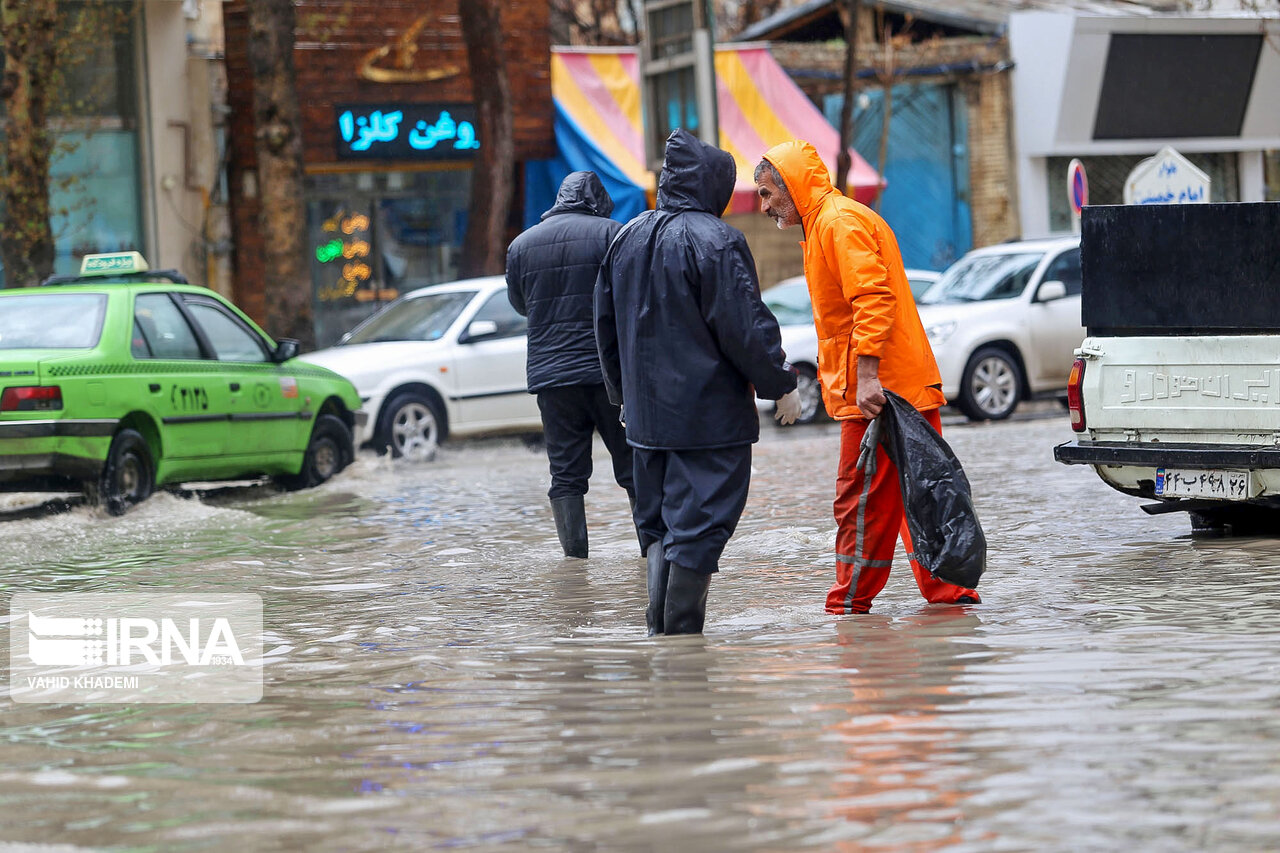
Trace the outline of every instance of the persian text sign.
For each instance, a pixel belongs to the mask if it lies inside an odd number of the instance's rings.
[[[246,703],[259,701],[262,695],[262,600],[254,594],[165,593],[161,594],[17,593],[10,602],[10,698],[19,703]]]
[[[425,160],[471,159],[482,144],[477,135],[474,106],[466,104],[435,105],[415,104],[338,106],[335,121],[337,153],[340,159]]]
[[[1180,204],[1209,202],[1210,179],[1207,175],[1174,149],[1166,146],[1154,156],[1142,161],[1132,170],[1125,183],[1124,204]]]

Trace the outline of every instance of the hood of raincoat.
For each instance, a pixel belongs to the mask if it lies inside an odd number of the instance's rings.
[[[665,211],[700,211],[720,216],[727,207],[732,197],[737,175],[736,163],[730,154],[704,142],[685,130],[678,128],[671,133],[666,142],[663,166],[659,178],[656,208]]]
[[[817,211],[824,199],[831,194],[842,195],[833,185],[828,171],[814,146],[806,141],[794,140],[776,145],[765,153],[764,158],[777,168],[803,221]]]
[[[596,173],[591,171],[576,171],[567,175],[560,186],[555,204],[542,215],[541,220],[555,215],[573,212],[584,213],[609,218],[614,206],[612,200]]]

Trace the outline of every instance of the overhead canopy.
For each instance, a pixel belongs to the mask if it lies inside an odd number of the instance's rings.
[[[559,180],[570,170],[589,169],[599,172],[615,201],[614,218],[626,220],[647,207],[654,195],[655,177],[644,165],[638,59],[634,48],[598,49],[553,48],[551,71],[552,90],[556,108],[556,134],[561,157],[530,173],[526,206],[526,223],[551,206]],[[718,47],[716,61],[719,120],[719,146],[734,156],[738,169],[737,185],[727,213],[748,212],[758,209],[753,169],[770,146],[795,138],[812,142],[833,171],[839,144],[839,134],[762,46]],[[876,171],[852,149],[848,193],[861,201],[871,201],[880,183]]]

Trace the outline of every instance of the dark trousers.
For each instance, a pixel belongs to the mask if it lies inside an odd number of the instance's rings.
[[[610,404],[604,384],[551,387],[537,392],[537,400],[543,425],[552,481],[548,496],[553,499],[587,494],[593,469],[592,460],[593,432],[599,432],[611,456],[615,481],[630,494],[634,493],[632,466],[632,449],[626,442],[625,429],[619,421],[619,407]]]
[[[667,560],[684,568],[707,574],[717,572],[720,555],[736,527],[746,503],[750,480],[751,444],[707,450],[658,450],[634,449],[636,494],[635,521],[645,551],[652,543],[662,542]]]

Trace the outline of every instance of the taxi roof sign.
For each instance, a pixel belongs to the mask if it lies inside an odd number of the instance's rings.
[[[142,272],[149,270],[149,265],[143,256],[137,251],[122,252],[101,254],[90,254],[83,257],[80,274],[82,276],[105,275]]]

